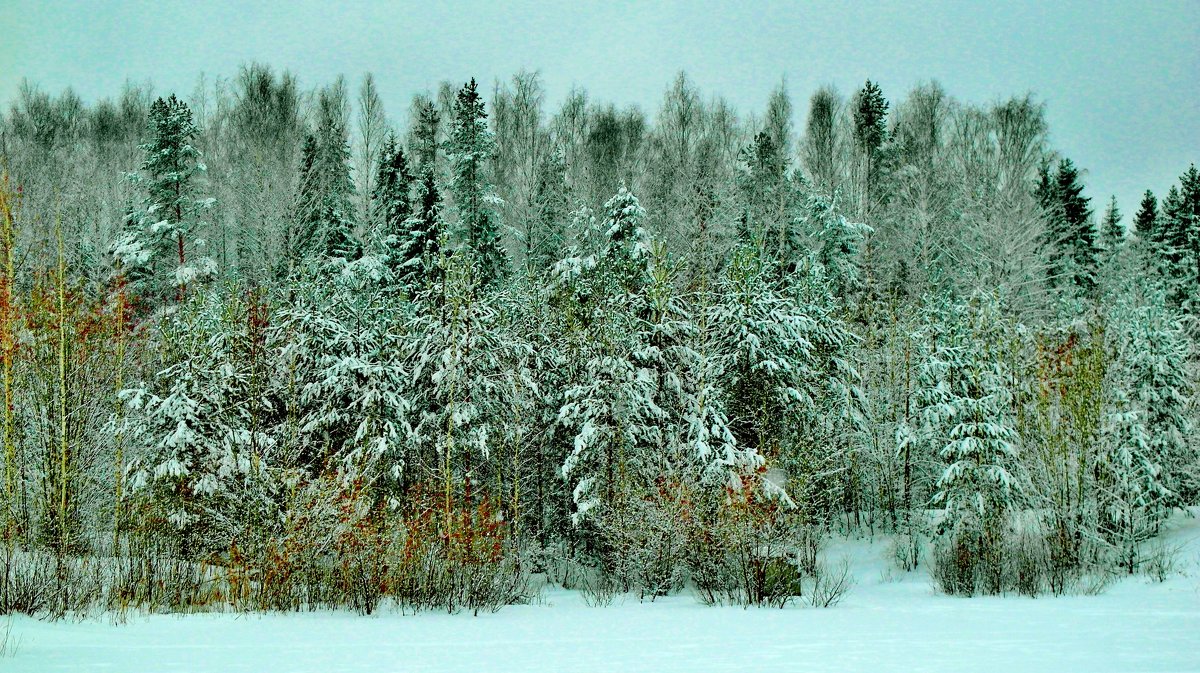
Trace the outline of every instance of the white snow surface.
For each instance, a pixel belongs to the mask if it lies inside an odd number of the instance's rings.
[[[47,623],[19,616],[10,622],[9,653],[0,656],[0,671],[13,673],[69,671],[162,672],[299,672],[542,671],[550,672],[855,671],[1003,671],[1007,672],[1200,671],[1200,519],[1176,519],[1167,540],[1181,545],[1178,572],[1161,584],[1141,575],[1122,579],[1097,596],[952,598],[936,594],[925,571],[905,573],[891,569],[886,540],[844,540],[830,546],[828,557],[850,556],[857,583],[843,603],[830,609],[790,606],[784,610],[701,606],[690,593],[642,603],[631,597],[607,607],[588,607],[578,593],[548,588],[535,604],[507,607],[495,614],[384,614],[365,618],[350,613],[139,615],[118,626],[105,618]]]

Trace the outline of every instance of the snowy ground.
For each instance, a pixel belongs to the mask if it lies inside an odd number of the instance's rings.
[[[1180,573],[1161,584],[1140,576],[1120,581],[1101,595],[1058,598],[948,598],[934,593],[925,574],[891,572],[884,542],[851,541],[838,545],[835,554],[852,553],[857,584],[843,604],[827,610],[797,607],[781,610],[704,607],[687,594],[646,604],[632,599],[607,607],[590,608],[573,592],[547,591],[537,605],[516,606],[483,616],[433,614],[366,617],[344,614],[142,616],[116,627],[103,620],[47,623],[19,617],[11,622],[10,643],[16,653],[0,656],[0,671],[49,673],[53,671],[187,672],[482,671],[754,671],[1200,671],[1200,519],[1179,520],[1169,539],[1187,544],[1180,555]]]

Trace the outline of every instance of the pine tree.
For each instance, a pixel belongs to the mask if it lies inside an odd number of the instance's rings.
[[[758,245],[767,254],[775,255],[784,269],[793,268],[803,251],[795,218],[800,193],[789,172],[787,159],[771,134],[764,131],[757,134],[752,144],[742,150],[737,181],[743,205],[738,234],[741,243]]]
[[[409,375],[401,354],[406,335],[388,296],[335,278],[332,282],[306,282],[298,285],[289,300],[278,312],[278,332],[288,336],[278,359],[286,369],[291,396],[288,413],[295,435],[289,439],[296,454],[294,461],[313,478],[328,473],[338,475],[344,484],[359,478],[367,485],[380,487],[381,495],[397,484],[403,472],[414,468],[404,463],[403,448],[408,439],[407,420],[409,404],[405,382]]]
[[[803,406],[815,406],[816,396],[810,385],[820,368],[817,362],[816,345],[806,338],[814,324],[795,302],[775,287],[772,264],[759,257],[755,249],[743,247],[736,252],[724,277],[715,289],[706,321],[712,331],[715,344],[723,359],[721,384],[734,435],[739,445],[754,449],[764,455],[777,455],[792,435],[793,422]]]
[[[488,127],[484,104],[473,77],[458,93],[454,108],[454,116],[451,134],[446,143],[446,154],[451,166],[451,179],[450,186],[458,216],[458,226],[468,246],[478,258],[482,284],[485,288],[508,273],[508,261],[500,239],[499,215],[496,209],[499,201],[487,179],[488,164],[494,149],[493,134]]]
[[[166,99],[158,98],[150,109],[151,141],[139,146],[145,155],[138,174],[130,177],[147,190],[142,209],[126,219],[123,234],[110,248],[119,265],[128,270],[135,282],[140,275],[144,282],[134,284],[134,291],[151,299],[163,300],[173,295],[180,300],[188,284],[212,274],[215,270],[211,259],[201,257],[188,262],[188,251],[196,252],[196,242],[191,237],[198,224],[198,215],[213,202],[198,196],[199,180],[206,170],[201,153],[193,144],[199,132],[189,107],[172,95]]]
[[[515,351],[528,352],[526,345],[503,324],[497,308],[498,294],[483,291],[476,259],[468,250],[440,253],[437,262],[441,268],[438,284],[426,290],[417,303],[417,311],[410,321],[409,332],[417,337],[407,342],[405,356],[411,364],[413,418],[412,449],[424,474],[435,475],[448,531],[452,528],[451,514],[463,505],[474,506],[488,496],[499,497],[501,493],[485,491],[488,484],[495,483],[500,470],[495,450],[502,444],[493,440],[504,433],[506,415],[512,413],[511,402],[523,394],[517,390],[526,382],[512,375]]]
[[[234,337],[237,331],[231,323],[237,313],[226,309],[218,292],[197,294],[162,324],[161,340],[168,362],[147,381],[119,393],[126,407],[121,429],[134,455],[129,486],[135,497],[148,497],[146,503],[169,523],[180,555],[193,559],[215,549],[227,548],[232,531],[220,529],[222,518],[217,512],[229,511],[237,483],[250,474],[259,456],[254,449],[266,450],[272,438],[254,428],[253,415],[264,410],[262,397],[253,393],[250,370],[239,362]]]

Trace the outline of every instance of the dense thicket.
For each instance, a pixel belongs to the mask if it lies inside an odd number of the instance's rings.
[[[761,118],[741,116],[679,75],[653,116],[571,94],[551,112],[536,72],[495,84],[490,110],[474,80],[414,97],[406,129],[390,128],[371,77],[352,107],[344,80],[304,93],[293,77],[255,64],[182,100],[134,87],[93,105],[26,86],[0,122],[4,270],[0,290],[4,397],[3,610],[60,611],[85,602],[180,607],[205,603],[276,609],[335,604],[370,611],[385,597],[411,607],[489,607],[520,599],[531,570],[568,585],[635,589],[650,597],[691,585],[703,600],[778,604],[823,580],[818,540],[831,530],[894,533],[903,566],[931,562],[939,586],[951,593],[1070,591],[1086,574],[1137,570],[1167,514],[1200,498],[1193,389],[1200,290],[1200,176],[1193,165],[1159,202],[1149,191],[1127,227],[1114,198],[1098,219],[1078,167],[1049,148],[1042,106],[1027,96],[974,107],[927,83],[892,101],[871,81],[847,100],[828,87],[814,94],[799,138],[787,89],[774,91]],[[35,591],[37,572],[56,579],[52,591]]]

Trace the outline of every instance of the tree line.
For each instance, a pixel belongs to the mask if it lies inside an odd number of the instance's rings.
[[[788,91],[780,84],[761,115],[741,116],[720,97],[705,99],[684,73],[673,80],[653,118],[572,92],[551,116],[538,74],[523,72],[495,86],[488,104],[475,80],[414,96],[403,130],[389,122],[371,75],[352,100],[344,79],[304,92],[293,76],[248,64],[232,79],[201,83],[187,101],[129,85],[118,98],[85,105],[70,90],[54,98],[27,84],[0,123],[4,266],[0,294],[4,395],[3,609],[58,614],[84,605],[290,609],[322,605],[492,608],[527,597],[530,572],[600,595],[626,589],[651,597],[690,587],[706,602],[781,604],[802,595],[827,595],[840,579],[819,561],[821,540],[831,532],[892,534],[899,566],[928,565],[940,589],[956,594],[1084,591],[1101,577],[1147,569],[1165,517],[1200,498],[1193,387],[1200,258],[1200,176],[1193,165],[1159,202],[1148,190],[1129,226],[1114,199],[1097,215],[1077,167],[1048,146],[1043,107],[1028,95],[977,107],[954,100],[937,83],[919,85],[893,106],[873,81],[847,99],[829,87],[814,92],[800,133]]]

